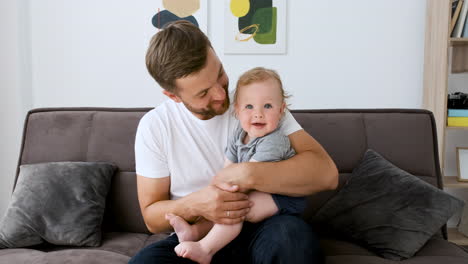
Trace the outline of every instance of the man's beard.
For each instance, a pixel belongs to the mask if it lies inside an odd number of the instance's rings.
[[[207,120],[212,118],[215,116],[219,115],[224,114],[229,107],[230,105],[230,100],[228,95],[226,95],[226,98],[222,105],[220,109],[214,109],[212,105],[211,104],[206,107],[207,108],[197,109],[192,107],[184,102],[183,102],[186,108],[193,113],[198,115],[201,116],[202,121],[203,120]]]
[[[212,118],[215,116],[223,114],[226,112],[230,105],[230,99],[228,93],[228,86],[227,84],[224,88],[224,90],[226,95],[226,99],[218,110],[214,109],[212,104],[210,104],[205,108],[200,109],[194,108],[184,102],[183,103],[188,110],[195,114],[200,115],[202,120],[207,120]]]

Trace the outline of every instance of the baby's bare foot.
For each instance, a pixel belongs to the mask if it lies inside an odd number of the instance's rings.
[[[174,229],[178,237],[179,241],[179,242],[188,241],[193,241],[197,240],[197,235],[195,231],[190,224],[189,224],[182,218],[176,215],[172,214],[166,214],[165,218],[166,218]]]
[[[179,257],[187,258],[200,264],[210,264],[211,260],[213,256],[213,253],[210,253],[209,250],[203,248],[199,242],[193,242],[185,241],[187,242],[182,242],[178,245],[175,247],[175,251]]]

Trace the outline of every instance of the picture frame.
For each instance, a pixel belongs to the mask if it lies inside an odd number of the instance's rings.
[[[159,29],[162,29],[166,23],[172,22],[178,20],[184,20],[188,21],[192,23],[198,27],[208,36],[208,0],[156,0],[153,2],[155,9],[155,14],[151,20],[153,26]]]
[[[224,30],[224,54],[286,54],[287,20],[287,0],[252,0],[248,1],[224,0],[225,5]],[[251,4],[245,6],[246,2]]]
[[[457,147],[456,149],[457,163],[458,181],[464,182],[468,182],[468,147]]]

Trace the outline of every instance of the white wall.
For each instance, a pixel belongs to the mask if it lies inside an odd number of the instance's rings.
[[[375,1],[371,0],[307,1],[288,1],[287,55],[223,55],[223,31],[224,1],[212,0],[209,4],[209,35],[234,85],[240,73],[254,66],[267,66],[279,70],[286,87],[293,95],[291,108],[401,107],[416,108],[421,106],[424,40],[425,0],[399,0]],[[108,1],[83,0],[79,1],[44,0],[31,2],[34,106],[154,106],[164,98],[157,86],[147,73],[144,64],[144,54],[151,35],[156,31],[150,22],[157,9],[154,1],[146,0],[131,2],[122,0]]]
[[[19,21],[27,21],[25,5],[25,1],[0,1],[0,30],[1,34],[0,49],[0,104],[1,108],[0,115],[0,125],[1,123],[0,135],[0,217],[4,214],[9,202],[18,160],[23,123],[26,112],[32,107],[31,101],[30,78],[28,74],[30,71],[28,59],[29,55],[28,45],[23,44],[28,41],[23,33],[27,33],[28,29]]]
[[[11,168],[16,165],[17,151],[18,123],[22,123],[24,108],[38,107],[87,106],[128,107],[155,106],[164,99],[160,89],[147,73],[144,63],[144,56],[150,37],[157,31],[151,24],[151,19],[157,9],[153,0],[127,1],[122,0],[104,1],[85,0],[79,1],[47,0],[37,1],[1,1],[0,16],[9,23],[2,23],[2,69],[7,68],[14,73],[3,75],[0,84],[3,109],[17,109],[14,115],[1,113],[2,124],[15,123],[9,130],[0,129],[1,140],[8,144],[2,151],[0,165]],[[292,108],[421,108],[425,19],[425,0],[386,0],[288,1],[287,50],[286,55],[223,55],[223,30],[224,0],[210,0],[209,5],[209,36],[229,75],[232,88],[241,72],[255,66],[263,66],[277,69],[282,77],[286,88],[293,96],[290,101]],[[6,198],[10,192],[13,175],[11,171],[0,178],[0,193]],[[17,65],[20,59],[29,63]],[[0,211],[6,207],[0,203]]]

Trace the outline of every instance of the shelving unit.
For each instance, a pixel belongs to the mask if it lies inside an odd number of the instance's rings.
[[[446,130],[468,130],[468,127],[458,127],[452,126],[448,126],[447,125]]]
[[[468,246],[468,241],[466,237],[462,234],[459,233],[456,228],[448,228],[448,233],[449,241],[461,246]]]
[[[451,38],[449,39],[451,46],[460,45],[468,45],[468,38]]]
[[[448,84],[449,54],[450,49],[457,46],[468,46],[468,38],[450,38],[451,6],[451,0],[427,0],[426,27],[424,61],[424,78],[423,107],[433,112],[437,127],[439,155],[442,173],[444,173],[445,164],[445,151],[446,131],[461,130],[466,131],[468,136],[468,127],[447,127],[447,106]],[[443,176],[444,189],[459,188],[465,188],[468,193],[468,182],[458,182],[457,176]],[[458,232],[456,228],[448,228],[448,237],[450,241],[463,246],[468,246],[468,238]]]

